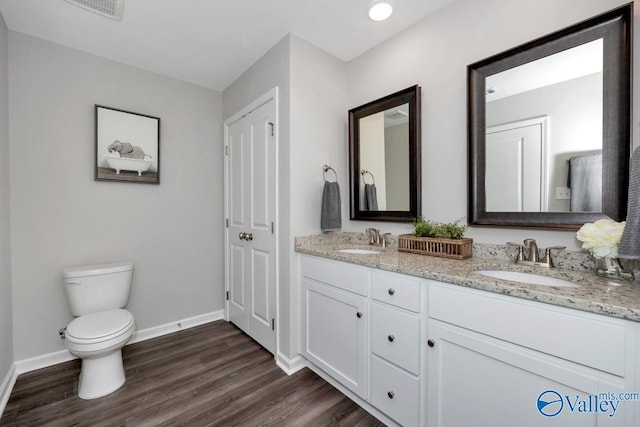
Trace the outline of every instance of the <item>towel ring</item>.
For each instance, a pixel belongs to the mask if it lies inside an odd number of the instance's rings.
[[[372,180],[372,184],[375,185],[375,179],[373,175],[370,171],[366,170],[362,169],[364,170],[361,170],[361,174],[363,179],[363,181],[366,185],[365,176],[365,174],[369,174],[371,176]]]
[[[335,176],[335,180],[337,183],[338,179],[337,173],[331,166],[327,165],[324,165],[323,168],[323,179],[326,183],[327,181],[326,176],[326,172],[330,171],[329,170],[333,171],[333,172]]]

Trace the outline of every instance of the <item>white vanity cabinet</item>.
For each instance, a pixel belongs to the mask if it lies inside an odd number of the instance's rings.
[[[640,420],[634,420],[639,402],[603,398],[623,392],[636,392],[637,325],[621,320],[493,294],[431,282],[428,287],[428,397],[426,401],[429,426],[493,425],[539,426],[635,426]],[[609,400],[614,400],[615,412]]]
[[[421,364],[422,360],[421,338],[423,331],[421,314],[421,280],[412,277],[372,270],[371,275],[371,289],[372,293],[371,312],[370,400],[373,405],[400,424],[406,426],[419,426],[421,397],[423,393],[421,389]]]
[[[367,365],[365,361],[367,344],[368,294],[368,273],[366,268],[348,264],[335,262],[311,257],[302,257],[302,353],[305,357],[357,395],[367,399]]]
[[[607,426],[640,427],[640,400],[619,401],[615,398],[621,393],[640,393],[640,323],[615,318],[386,271],[307,255],[301,255],[301,352],[312,368],[333,382],[359,404],[389,425],[443,427],[472,426]]]
[[[423,351],[420,338],[424,336],[424,319],[421,315],[423,305],[421,280],[417,278],[309,256],[301,256],[302,300],[301,315],[302,319],[301,352],[306,359],[389,418],[386,422],[392,424],[391,419],[403,426],[416,426],[420,424],[421,410],[421,400],[425,394],[423,382]]]

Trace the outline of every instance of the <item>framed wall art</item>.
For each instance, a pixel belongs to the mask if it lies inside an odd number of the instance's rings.
[[[95,181],[114,181],[159,184],[160,170],[159,148],[160,122],[159,118],[103,106],[95,104]]]

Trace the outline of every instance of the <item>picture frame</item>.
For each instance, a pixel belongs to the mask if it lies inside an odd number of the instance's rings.
[[[95,104],[95,156],[94,163],[95,169],[94,180],[99,181],[109,181],[160,184],[160,118]]]

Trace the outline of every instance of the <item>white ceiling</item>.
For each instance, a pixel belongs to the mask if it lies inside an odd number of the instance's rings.
[[[366,17],[368,0],[126,0],[123,21],[117,21],[97,15],[61,0],[0,0],[0,11],[10,29],[84,51],[150,71],[216,90],[223,90],[288,33],[294,33],[303,39],[345,61],[351,60],[454,0],[395,0],[396,8],[393,16],[385,22],[373,22]]]
[[[603,39],[601,38],[513,68],[487,77],[486,82],[486,89],[493,89],[493,93],[486,93],[486,102],[490,102],[507,97],[529,91],[597,73],[603,73]]]

